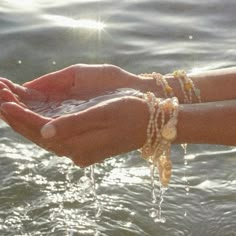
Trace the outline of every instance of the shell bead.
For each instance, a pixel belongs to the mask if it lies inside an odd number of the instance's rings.
[[[162,137],[167,140],[172,141],[176,138],[177,134],[177,131],[175,127],[169,126],[165,126],[162,131]]]
[[[170,180],[171,174],[172,164],[170,160],[170,152],[171,142],[175,139],[177,135],[177,131],[176,126],[178,121],[177,119],[178,115],[179,105],[178,99],[174,97],[165,99],[156,98],[154,94],[149,92],[143,95],[143,98],[147,103],[149,109],[150,115],[149,121],[147,127],[147,139],[145,145],[141,149],[141,154],[144,159],[151,162],[158,168],[159,174],[159,178],[162,185],[166,187]],[[168,85],[165,79],[161,79],[158,77],[160,79],[160,83],[166,87],[164,88],[168,88]]]

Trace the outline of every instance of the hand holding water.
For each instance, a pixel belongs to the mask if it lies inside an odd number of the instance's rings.
[[[47,103],[55,101],[59,102],[70,99],[88,99],[104,93],[107,91],[115,90],[119,88],[133,87],[137,82],[141,84],[142,82],[138,77],[118,67],[111,65],[95,65],[77,64],[43,76],[26,83],[21,86],[13,83],[9,80],[1,78],[0,80],[1,98],[4,101],[13,101],[30,108],[30,105],[35,102],[42,102]]]
[[[55,119],[45,117],[35,112],[33,104],[39,105],[42,102],[46,106],[52,102],[62,102],[62,100],[87,98],[94,97],[99,94],[122,87],[127,87],[137,79],[137,77],[115,66],[107,65],[74,65],[59,71],[48,74],[24,84],[21,86],[13,83],[9,80],[5,79],[0,79],[0,83],[1,89],[0,93],[2,106],[1,113],[2,117],[14,130],[40,146],[61,156],[68,156],[74,159],[74,161],[80,165],[85,165],[94,163],[112,155],[118,154],[135,149],[140,147],[142,143],[141,139],[142,135],[130,136],[137,133],[141,133],[140,128],[145,129],[145,112],[141,112],[135,104],[140,104],[143,110],[145,108],[141,100],[133,97],[117,99],[111,100],[80,113],[65,116]],[[56,128],[56,133],[53,138],[45,139],[41,136],[41,128],[48,122],[53,123]],[[135,107],[135,110],[131,117],[127,115],[129,110]],[[53,133],[44,130],[43,135],[49,135]],[[136,117],[141,117],[138,123]]]
[[[62,116],[55,119],[44,117],[14,102],[5,102],[1,104],[1,114],[6,122],[17,132],[33,142],[46,149],[53,152],[59,156],[66,156],[72,159],[78,166],[86,166],[100,161],[108,157],[127,152],[141,147],[145,141],[145,136],[148,119],[148,113],[146,104],[141,99],[134,97],[123,97],[109,100],[78,113]]]
[[[13,84],[10,80],[0,79],[0,92],[1,116],[14,130],[40,146],[57,154],[70,157],[80,166],[84,166],[98,162],[108,157],[130,151],[141,147],[145,141],[149,113],[146,103],[141,99],[133,96],[111,99],[76,113],[55,118],[44,117],[35,111],[32,105],[42,103],[47,105],[51,102],[62,102],[69,99],[87,99],[103,94],[107,91],[128,87],[138,89],[142,91],[153,91],[162,98],[163,88],[155,85],[155,80],[149,78],[144,80],[117,67],[105,65],[75,65],[56,72],[46,75],[20,86]],[[202,103],[181,105],[179,115],[177,143],[201,143],[235,145],[236,128],[235,124],[236,106],[235,100],[236,68],[219,70],[196,74],[191,77],[194,82],[201,91]],[[173,87],[176,96],[183,102],[183,94],[177,80],[170,76],[167,80]],[[222,126],[222,119],[226,120]]]

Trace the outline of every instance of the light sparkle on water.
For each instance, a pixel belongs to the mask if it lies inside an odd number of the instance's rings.
[[[101,20],[85,19],[72,19],[74,18],[58,15],[52,15],[46,14],[48,15],[43,15],[43,17],[44,19],[56,24],[56,25],[61,26],[73,28],[81,28],[93,30],[98,30],[98,31],[102,30],[106,27],[105,23],[100,21]]]

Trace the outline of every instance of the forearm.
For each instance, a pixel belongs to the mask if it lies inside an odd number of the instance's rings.
[[[193,105],[181,105],[180,109],[178,126],[177,128],[178,132],[177,143],[193,143],[229,145],[236,146],[236,125],[235,121],[236,113],[236,100],[232,100],[230,101],[218,102],[197,104]]]
[[[201,90],[201,98],[202,102],[220,101],[225,100],[236,99],[236,67],[231,68],[223,69],[209,71],[205,72],[200,72],[192,74],[187,74],[192,80],[197,88]],[[155,80],[151,78],[145,79],[137,79],[134,87],[142,92],[150,91],[154,93],[159,97],[164,97],[164,94],[162,88],[157,86]],[[179,81],[170,75],[167,79],[169,85],[173,88],[175,96],[179,98],[180,103],[183,103],[184,96],[180,86]],[[197,102],[196,98],[192,101]]]

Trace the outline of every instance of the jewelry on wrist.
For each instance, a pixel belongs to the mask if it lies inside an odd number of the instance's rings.
[[[170,158],[170,152],[171,144],[175,139],[177,135],[177,130],[176,128],[178,121],[179,103],[176,97],[165,99],[156,98],[154,94],[150,92],[143,94],[143,98],[147,103],[150,112],[150,116],[147,128],[147,139],[143,147],[140,149],[142,157],[152,163],[158,168],[160,181],[163,186],[166,188],[170,180],[172,165]]]
[[[172,97],[174,96],[173,88],[169,85],[167,81],[165,76],[161,75],[160,73],[152,72],[153,73],[148,73],[140,74],[141,77],[149,77],[154,79],[156,83],[157,86],[162,88],[164,95],[165,98]]]
[[[183,70],[177,70],[172,73],[172,74],[174,78],[178,80],[183,94],[184,96],[184,103],[188,103],[189,104],[193,102],[193,92],[199,104],[201,101],[200,90],[196,88],[191,78],[187,76],[186,72]],[[170,74],[166,75],[162,75],[158,73],[154,72],[152,73],[148,73],[140,74],[141,77],[149,77],[154,79],[158,87],[161,87],[165,98],[171,97],[175,96],[173,88],[171,87],[167,81],[167,79]]]
[[[184,103],[192,103],[192,91],[193,91],[199,103],[201,103],[200,90],[196,88],[191,78],[189,78],[184,70],[177,70],[173,72],[173,75],[176,80],[177,78],[179,82],[184,95]]]

